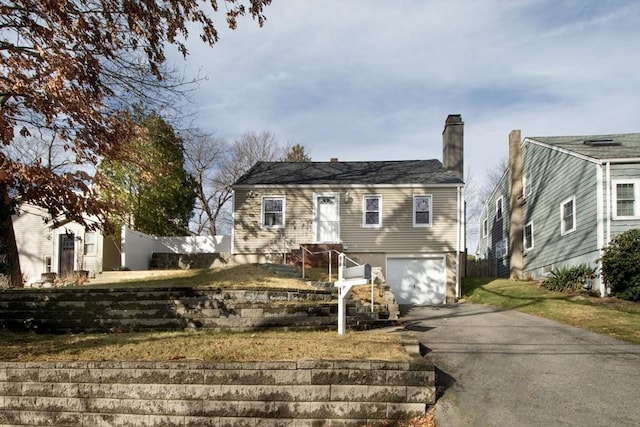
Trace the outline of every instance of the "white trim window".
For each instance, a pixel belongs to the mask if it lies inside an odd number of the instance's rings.
[[[564,235],[572,232],[576,230],[576,204],[575,195],[563,201],[560,205],[561,234]]]
[[[488,236],[488,222],[487,218],[485,218],[482,223],[482,237],[485,238]]]
[[[432,224],[432,195],[413,195],[413,227],[430,227]]]
[[[503,213],[503,198],[501,195],[496,201],[496,220],[498,220],[502,219]]]
[[[523,247],[525,251],[530,250],[534,248],[534,234],[533,225],[530,221],[530,223],[526,224],[523,229]]]
[[[640,217],[640,180],[612,180],[613,194],[612,206],[614,219],[635,219]]]
[[[266,196],[262,198],[262,226],[266,228],[276,228],[283,227],[285,223],[285,197],[281,196]]]
[[[85,232],[84,237],[84,255],[97,255],[97,232]]]
[[[505,238],[496,243],[495,250],[495,255],[496,259],[501,259],[507,256],[508,254],[508,240]]]
[[[363,227],[368,228],[376,228],[382,226],[382,196],[378,195],[367,195],[363,197]]]
[[[523,198],[525,199],[531,195],[532,191],[532,182],[531,178],[529,174],[525,174],[522,178],[522,184]]]

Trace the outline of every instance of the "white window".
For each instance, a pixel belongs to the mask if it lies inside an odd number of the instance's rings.
[[[526,198],[530,196],[532,191],[532,184],[530,176],[528,174],[524,174],[522,179],[523,193],[523,198]]]
[[[372,196],[364,196],[363,201],[363,227],[380,227],[382,224],[382,197],[378,195]]]
[[[97,232],[85,232],[84,239],[84,255],[93,255],[97,254]]]
[[[482,223],[482,237],[485,238],[487,237],[488,233],[488,220],[485,218]]]
[[[575,196],[562,202],[560,206],[561,228],[561,236],[576,230],[576,209]]]
[[[432,222],[432,195],[414,195],[413,202],[413,223],[414,227],[424,227],[431,226]]]
[[[529,223],[524,227],[523,234],[523,242],[524,250],[528,250],[533,249],[534,245],[533,227],[533,223]]]
[[[640,180],[612,180],[613,188],[613,219],[623,219],[638,218],[640,215],[640,208],[639,204],[640,196]]]
[[[506,257],[508,253],[508,242],[506,238],[499,241],[496,243],[495,252],[496,259],[500,259]]]
[[[285,223],[285,197],[263,197],[262,202],[263,203],[262,210],[262,224],[264,227],[271,228],[282,227]]]
[[[504,198],[500,197],[496,200],[496,220],[500,220],[502,218],[503,214],[503,199]]]

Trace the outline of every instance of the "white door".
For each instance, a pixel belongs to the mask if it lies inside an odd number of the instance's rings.
[[[316,204],[316,238],[318,243],[330,243],[339,242],[340,238],[339,227],[339,200],[337,194],[332,194],[328,195],[316,195],[315,206]]]
[[[399,304],[413,304],[424,305],[441,304],[445,302],[446,282],[446,272],[444,256],[426,258],[387,258],[387,277],[386,281],[390,285]]]

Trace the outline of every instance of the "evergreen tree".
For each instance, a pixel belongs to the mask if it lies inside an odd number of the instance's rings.
[[[158,115],[152,114],[141,117],[140,124],[146,131],[144,135],[130,141],[130,149],[135,150],[138,154],[135,160],[128,160],[105,158],[101,165],[100,169],[105,181],[101,190],[101,197],[106,198],[117,205],[117,210],[109,214],[108,221],[115,228],[123,224],[144,233],[163,236],[184,235],[188,233],[188,225],[193,209],[196,195],[194,178],[185,171],[183,146],[182,141],[176,136],[172,127]]]
[[[290,148],[285,157],[284,160],[288,162],[310,162],[312,158],[305,153],[305,147],[299,144],[295,144]]]

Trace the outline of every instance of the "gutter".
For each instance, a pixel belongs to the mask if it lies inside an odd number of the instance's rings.
[[[462,220],[461,209],[462,205],[461,201],[462,195],[462,187],[457,187],[457,218],[456,225],[457,229],[456,248],[456,271],[455,294],[456,298],[461,298],[460,279],[460,255],[461,251],[460,250],[462,226],[461,222]]]

